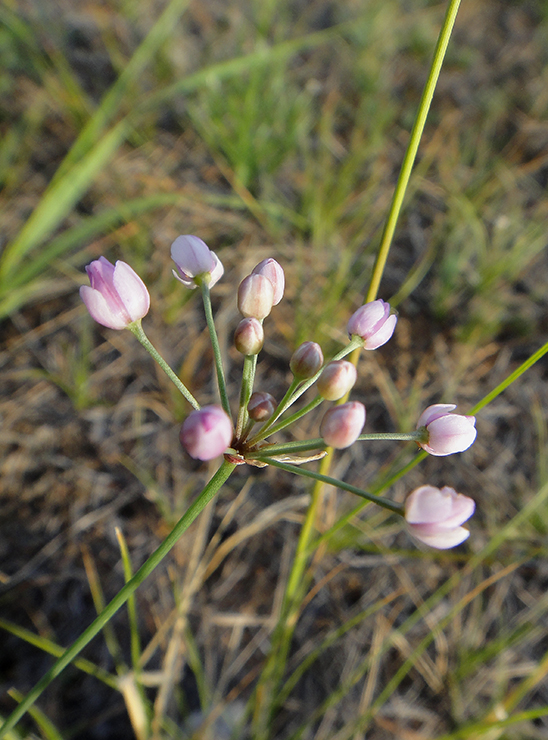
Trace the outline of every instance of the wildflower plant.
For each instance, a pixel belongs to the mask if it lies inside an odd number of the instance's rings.
[[[288,364],[292,379],[284,395],[277,400],[269,387],[255,385],[258,356],[268,338],[268,317],[284,297],[285,279],[283,267],[272,257],[257,264],[234,291],[234,300],[242,317],[234,329],[233,344],[243,358],[239,397],[229,398],[210,294],[225,272],[220,258],[196,235],[180,235],[171,246],[174,276],[184,288],[200,291],[213,352],[219,402],[203,406],[150,342],[141,323],[150,310],[150,295],[144,283],[129,264],[120,261],[113,265],[103,256],[86,266],[90,283],[79,291],[92,319],[111,330],[129,329],[164,371],[190,405],[179,435],[184,452],[199,461],[219,460],[219,466],[203,490],[160,545],[75,642],[64,653],[22,701],[0,729],[0,737],[4,737],[56,676],[72,661],[125,603],[130,601],[139,585],[151,574],[238,466],[275,467],[313,480],[320,484],[329,484],[378,506],[397,516],[416,543],[440,550],[456,547],[471,536],[464,525],[476,510],[473,499],[445,484],[441,489],[426,482],[408,493],[403,503],[329,476],[329,462],[337,450],[378,441],[413,442],[420,449],[412,465],[428,454],[438,458],[468,450],[476,438],[475,413],[455,414],[455,404],[434,404],[419,414],[415,429],[400,433],[364,431],[367,418],[366,405],[350,397],[357,378],[357,362],[361,351],[380,352],[397,330],[397,314],[386,301],[376,297],[428,110],[460,2],[450,0],[431,68],[387,218],[365,302],[349,317],[346,326],[347,342],[333,357],[325,358],[323,349],[314,341],[305,341],[293,353]],[[251,725],[254,739],[266,740],[277,700],[276,694],[298,612],[295,602],[305,572],[319,498],[315,487],[302,529],[297,554],[282,605],[280,623],[272,635],[271,648],[257,684]],[[278,441],[278,432],[291,435],[292,427],[306,415],[315,413],[319,435],[310,439]],[[484,406],[547,351],[545,346],[476,407]]]
[[[92,287],[83,286],[80,291],[91,317],[111,329],[130,329],[163,369],[194,408],[185,419],[180,432],[181,446],[192,458],[205,461],[224,456],[224,469],[229,473],[235,466],[247,464],[262,467],[282,462],[297,466],[326,457],[330,448],[343,449],[355,443],[377,440],[413,441],[428,453],[439,456],[467,450],[476,438],[475,417],[452,414],[456,406],[452,404],[437,404],[425,410],[418,421],[416,430],[405,433],[362,433],[366,418],[366,407],[358,401],[348,401],[326,409],[321,420],[318,438],[281,443],[272,438],[279,431],[286,430],[322,404],[347,399],[357,379],[356,366],[344,358],[357,349],[377,350],[389,341],[396,329],[397,317],[385,300],[374,300],[358,308],[350,317],[347,324],[348,344],[326,363],[318,343],[305,342],[294,352],[289,364],[294,379],[279,403],[264,389],[254,389],[257,359],[264,343],[264,321],[283,297],[286,276],[282,267],[273,257],[261,262],[241,281],[237,291],[237,305],[243,318],[234,331],[234,344],[244,358],[240,393],[236,417],[233,423],[210,299],[210,289],[224,273],[222,263],[199,237],[181,234],[171,245],[171,254],[176,266],[172,273],[187,289],[201,288],[209,331],[213,346],[221,403],[202,407],[150,343],[140,323],[150,306],[147,288],[131,267],[119,261],[114,268],[103,256],[86,267]],[[447,513],[435,497],[422,496],[420,509],[430,527],[440,525],[434,538],[418,537],[418,522],[411,520],[412,532],[421,540],[439,548],[451,547],[464,539],[453,536],[453,529],[447,526]],[[409,520],[408,508],[367,492],[353,490],[359,495]],[[292,414],[287,413],[305,393],[315,389],[316,393],[313,399]],[[325,481],[344,487],[344,482],[325,477]],[[442,534],[446,530],[450,533],[446,542]],[[474,509],[467,507],[468,518]],[[459,494],[458,502],[467,498]]]

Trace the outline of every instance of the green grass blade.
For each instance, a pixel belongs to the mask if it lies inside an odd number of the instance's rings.
[[[137,125],[142,115],[157,108],[161,103],[183,93],[189,93],[203,85],[239,74],[259,65],[264,65],[276,60],[288,58],[298,52],[324,44],[341,33],[345,29],[355,28],[355,24],[345,23],[327,30],[313,33],[269,47],[262,47],[258,50],[237,58],[211,65],[160,91],[150,95],[134,106],[132,111],[121,120],[96,143],[97,138],[114,115],[114,103],[119,104],[119,93],[127,88],[130,81],[128,77],[115,94],[107,94],[107,101],[96,114],[97,121],[86,128],[63,162],[40,202],[21,231],[12,243],[7,246],[0,261],[0,294],[9,288],[9,280],[15,275],[22,259],[42,243],[59,225],[75,204],[85,193],[93,180],[110,159],[126,137]],[[141,70],[141,58],[137,69]]]
[[[62,736],[50,719],[37,707],[33,707],[28,711],[39,728],[45,740],[63,740]],[[10,689],[7,693],[18,702],[22,701],[25,696],[15,689]]]
[[[198,498],[187,510],[163,542],[139,569],[130,581],[124,586],[95,620],[65,652],[26,696],[0,728],[0,739],[8,733],[35,702],[46,688],[78,655],[85,646],[102,630],[104,626],[153,571],[174,546],[182,535],[198,515],[213,498],[233,471],[236,466],[225,461],[208,483]]]
[[[88,548],[83,547],[82,550],[84,566],[94,606],[98,615],[104,611],[105,607],[105,602],[104,595],[98,572],[90,552]],[[108,621],[103,627],[103,635],[106,646],[114,662],[118,674],[123,676],[127,671],[127,667],[124,663],[121,648],[112,624]]]
[[[129,122],[125,118],[113,128],[67,175],[49,186],[40,202],[14,241],[6,247],[0,263],[0,291],[5,290],[9,287],[9,281],[16,272],[20,262],[31,250],[43,242],[58,226],[86,191],[94,178],[111,158],[129,131]]]
[[[130,630],[130,642],[132,663],[134,670],[138,671],[141,652],[141,647],[138,626],[138,621],[136,601],[133,593],[128,599],[127,605]],[[125,582],[128,583],[133,576],[133,569],[129,552],[125,538],[122,531],[117,526],[115,532],[119,544],[123,565]]]
[[[457,586],[465,573],[472,573],[484,563],[492,558],[495,552],[505,543],[508,538],[521,530],[523,526],[538,509],[548,501],[548,484],[545,484],[537,493],[516,515],[516,516],[496,533],[479,553],[472,556],[463,569],[456,572],[412,613],[398,629],[398,634],[405,635],[420,621],[429,614],[441,600]],[[361,723],[367,721],[391,695],[413,667],[415,661],[428,648],[435,636],[435,632],[429,631],[428,635],[420,642],[393,677],[384,687],[381,693],[369,710],[357,720],[352,730],[356,732],[361,729]],[[308,721],[304,724],[291,736],[289,740],[300,740],[310,722],[319,717],[329,708],[337,704],[364,674],[367,669],[369,657],[367,657],[348,680],[323,703]],[[462,598],[437,624],[438,630],[442,629],[471,602],[468,598]],[[495,574],[474,591],[474,596],[478,596],[489,586],[493,579],[497,579],[502,576],[502,571]],[[382,654],[393,644],[390,636],[385,640],[381,649]],[[515,571],[519,563],[514,562],[507,568]]]
[[[425,87],[421,99],[394,193],[389,212],[382,236],[365,302],[373,301],[377,296],[380,283],[409,181],[434,93],[439,77],[460,4],[460,0],[450,0],[435,49],[433,59]]]
[[[43,273],[57,259],[75,247],[84,244],[98,235],[114,229],[133,220],[137,217],[151,211],[170,205],[179,204],[186,199],[179,193],[161,193],[131,200],[87,218],[82,222],[67,230],[44,246],[30,261],[21,266],[10,282],[10,291],[15,286],[23,285]]]
[[[54,178],[54,182],[62,177],[68,172],[69,168],[90,150],[117,114],[124,101],[124,96],[139,79],[145,68],[151,61],[156,53],[173,32],[173,28],[187,8],[189,0],[171,0],[133,55],[116,81],[103,98],[99,107],[78,138],[60,167]]]
[[[64,653],[65,648],[44,637],[2,618],[0,618],[0,628],[36,647],[56,657],[60,657]],[[117,678],[85,658],[79,658],[74,661],[75,667],[103,682],[111,688],[118,689]]]

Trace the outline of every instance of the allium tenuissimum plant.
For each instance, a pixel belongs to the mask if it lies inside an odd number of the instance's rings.
[[[355,443],[376,439],[413,440],[424,450],[434,456],[443,456],[466,450],[476,440],[475,417],[453,414],[454,404],[438,404],[428,407],[419,418],[416,431],[405,434],[361,434],[366,420],[366,407],[358,401],[349,401],[330,407],[324,414],[319,427],[320,437],[304,441],[277,443],[270,438],[322,404],[346,398],[357,380],[356,366],[343,358],[358,348],[376,350],[390,340],[398,319],[386,301],[377,300],[364,304],[350,318],[347,325],[349,343],[332,359],[325,364],[322,349],[315,342],[304,342],[292,355],[289,365],[294,380],[279,403],[265,390],[254,391],[256,361],[264,342],[264,321],[283,297],[285,278],[283,268],[272,258],[262,261],[241,282],[237,292],[237,305],[244,317],[235,330],[234,342],[244,361],[237,417],[232,423],[208,291],[224,273],[223,266],[215,254],[196,236],[182,235],[172,244],[171,253],[177,267],[173,274],[188,288],[201,287],[210,334],[213,341],[222,404],[201,407],[186,387],[183,394],[195,406],[182,425],[179,441],[191,457],[204,461],[223,456],[231,466],[248,464],[264,466],[278,462],[291,463],[295,466],[326,456],[329,447],[341,450]],[[130,328],[151,352],[140,322],[149,309],[148,292],[140,279],[127,264],[118,262],[115,268],[102,257],[87,268],[92,288],[82,287],[81,295],[93,318],[112,329]],[[403,516],[415,538],[433,547],[444,549],[457,545],[469,535],[461,526],[473,513],[474,505],[471,499],[446,487],[440,490],[431,486],[422,486],[411,493],[404,507],[362,491],[364,496]],[[316,385],[316,398],[290,416],[282,418],[301,396]],[[167,365],[154,351],[154,356],[165,370]],[[166,370],[173,380],[176,374]]]
[[[222,486],[238,464],[271,465],[335,485],[356,494],[406,518],[410,534],[437,547],[453,546],[463,538],[461,524],[472,514],[473,502],[462,506],[463,498],[447,487],[427,497],[419,488],[410,495],[406,507],[297,465],[326,455],[328,443],[349,445],[357,434],[356,443],[388,436],[358,433],[366,409],[353,401],[329,408],[319,429],[326,438],[276,444],[268,438],[326,401],[320,393],[302,408],[288,416],[284,414],[318,379],[324,364],[321,349],[316,345],[294,353],[293,380],[283,399],[277,403],[266,391],[252,391],[257,355],[264,340],[263,320],[283,296],[283,269],[272,259],[258,264],[240,295],[244,319],[239,326],[237,348],[245,356],[237,418],[233,427],[209,293],[223,273],[222,263],[199,237],[183,236],[174,242],[172,254],[176,264],[175,276],[188,288],[200,288],[213,347],[221,404],[214,410],[203,408],[154,348],[142,330],[141,321],[149,309],[148,290],[129,266],[111,265],[103,257],[89,268],[92,285],[82,295],[93,317],[108,328],[128,328],[157,361],[197,413],[188,415],[192,436],[181,431],[183,444],[198,457],[224,453],[224,461],[195,501],[156,550],[78,638],[25,697],[0,728],[0,737],[5,737],[46,688],[58,676],[134,594]],[[365,305],[356,311],[347,324],[351,342],[331,360],[336,362],[351,354],[352,361],[361,347],[373,351],[390,339],[398,320],[385,302],[375,299],[431,101],[460,2],[451,0],[445,17],[381,239]],[[268,726],[277,697],[276,686],[298,614],[291,601],[298,593],[308,561],[315,514],[314,490],[298,547],[279,623],[281,629],[273,633],[271,652],[257,690],[253,722],[257,740],[269,736]],[[429,444],[436,455],[455,452],[455,426],[446,427],[429,415],[413,433],[388,435],[392,440],[413,440],[425,450]],[[502,384],[490,394],[490,399],[507,387]],[[528,366],[541,356],[538,352]],[[261,295],[254,293],[260,284]],[[216,442],[208,444],[207,435]]]

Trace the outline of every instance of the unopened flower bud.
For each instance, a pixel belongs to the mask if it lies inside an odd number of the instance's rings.
[[[260,422],[266,421],[271,418],[276,408],[276,402],[273,396],[266,392],[254,392],[251,397],[247,407],[249,416],[253,421]]]
[[[266,276],[257,274],[250,274],[240,284],[238,291],[238,308],[245,317],[252,317],[260,320],[269,315],[273,305],[274,288],[271,282]]]
[[[220,406],[210,405],[194,411],[185,419],[180,432],[180,442],[191,457],[201,460],[210,460],[222,454],[231,444],[233,433],[232,423],[227,413]]]
[[[361,306],[351,317],[348,323],[347,328],[349,336],[358,335],[364,340],[364,348],[368,350],[376,349],[387,342],[393,334],[397,321],[397,316],[394,314],[390,315],[390,305],[384,301],[379,299]]]
[[[313,377],[321,367],[323,363],[323,354],[320,346],[314,342],[308,341],[301,344],[293,354],[290,361],[290,368],[294,376],[298,379],[305,379]]]
[[[469,448],[473,443],[477,434],[475,427],[476,420],[474,416],[467,416],[450,413],[457,407],[453,404],[436,404],[427,408],[421,415],[416,428],[425,427],[428,433],[428,442],[419,443],[420,447],[430,454],[436,456],[443,456],[463,451]]]
[[[93,319],[103,326],[117,330],[126,328],[131,324],[141,319],[147,314],[150,304],[150,298],[147,288],[141,279],[129,265],[119,260],[113,266],[105,257],[101,256],[98,260],[94,260],[85,268],[90,280],[90,286],[81,286],[80,291],[80,296]]]
[[[187,287],[192,289],[196,288],[200,280],[207,282],[210,287],[214,286],[224,273],[224,267],[214,252],[210,250],[201,238],[191,235],[181,235],[171,244],[171,256],[177,266],[177,271],[173,270],[174,276]]]
[[[262,325],[256,318],[245,318],[240,322],[235,331],[234,336],[234,344],[237,350],[244,355],[254,355],[259,353],[263,346],[264,340],[264,330]]]
[[[357,377],[357,372],[355,366],[350,362],[343,360],[329,362],[325,367],[317,382],[318,393],[326,400],[334,401],[343,397],[355,384]]]
[[[283,296],[285,287],[285,276],[284,271],[280,264],[273,258],[269,258],[262,261],[252,270],[252,274],[259,274],[263,275],[269,279],[273,286],[273,305],[277,305],[281,300]]]
[[[362,430],[365,423],[366,415],[366,410],[364,405],[358,402],[349,402],[344,404],[332,407],[327,411],[322,420],[320,427],[320,435],[327,445],[336,449],[342,449],[348,447],[356,441]]]
[[[446,486],[441,489],[428,485],[424,485],[414,490],[407,498],[405,504],[405,516],[408,530],[415,538],[432,547],[439,549],[446,549],[456,546],[468,538],[470,532],[461,525],[473,515],[475,508],[475,502],[470,498]]]

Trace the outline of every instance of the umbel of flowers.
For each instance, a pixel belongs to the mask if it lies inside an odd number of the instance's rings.
[[[424,544],[440,549],[450,548],[463,542],[471,533],[461,525],[474,513],[475,504],[471,499],[447,486],[440,488],[424,485],[412,491],[402,506],[337,480],[297,467],[326,455],[331,448],[344,449],[355,443],[385,439],[414,442],[432,456],[444,456],[468,450],[476,438],[475,417],[455,414],[454,404],[436,404],[426,408],[419,417],[415,431],[390,434],[363,433],[367,409],[359,401],[345,401],[357,379],[356,366],[344,358],[356,349],[376,350],[389,341],[396,327],[398,317],[385,301],[378,299],[365,304],[353,313],[347,324],[348,344],[326,363],[320,345],[311,341],[303,342],[293,354],[288,365],[293,378],[283,398],[278,401],[267,391],[254,389],[256,362],[265,340],[264,321],[283,297],[285,285],[284,271],[277,261],[271,258],[261,261],[241,282],[237,291],[237,306],[243,317],[234,331],[234,346],[243,356],[242,379],[236,419],[232,417],[224,376],[224,370],[211,307],[210,290],[224,274],[223,264],[201,239],[192,235],[181,235],[171,245],[171,255],[175,264],[174,275],[187,289],[200,288],[213,349],[221,403],[202,407],[149,341],[140,323],[150,308],[150,297],[145,284],[129,265],[119,260],[114,266],[103,256],[86,267],[91,286],[81,286],[80,294],[92,318],[107,328],[118,330],[128,328],[162,367],[193,408],[180,429],[180,440],[183,448],[193,458],[206,461],[222,456],[233,465],[275,466],[332,483],[398,513],[405,519],[409,533]],[[322,404],[333,404],[325,411],[319,425],[319,438],[279,443],[270,438]],[[317,392],[309,402],[292,413],[286,413],[311,388]]]

